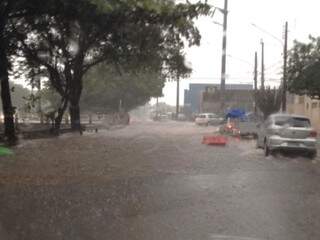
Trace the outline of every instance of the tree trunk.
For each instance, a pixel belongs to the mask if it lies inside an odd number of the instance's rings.
[[[58,115],[57,116],[54,120],[54,128],[53,130],[55,134],[59,134],[61,126],[62,119],[63,117],[63,113],[62,113],[58,111]]]
[[[1,20],[0,21],[0,74],[1,96],[4,118],[5,133],[5,137],[9,144],[13,144],[15,143],[17,139],[15,134],[14,117],[14,109],[12,105],[11,95],[9,81],[8,73],[9,63],[6,50],[6,45],[7,47],[6,41],[5,41],[3,32],[4,32],[5,23]]]
[[[5,133],[4,131],[4,133],[6,138],[9,143],[14,144],[17,139],[15,135],[14,114],[14,109],[12,105],[10,89],[8,77],[2,76],[1,76],[1,95],[4,118]],[[0,74],[2,75],[2,71],[0,69]]]
[[[65,124],[68,125],[69,125],[69,117],[68,113],[65,117]]]
[[[54,129],[53,129],[56,134],[60,134],[59,133],[60,130],[63,117],[64,114],[66,110],[68,105],[68,101],[67,99],[63,99],[61,103],[61,105],[58,111],[58,115],[55,117],[54,122]]]
[[[74,101],[70,102],[70,108],[69,106],[70,111],[71,125],[72,130],[76,131],[81,130],[80,110],[79,103],[77,101]]]
[[[81,127],[80,110],[80,103],[79,105],[82,89],[81,84],[74,84],[71,89],[70,93],[69,106],[70,117],[71,125],[71,129],[75,131],[81,131]]]
[[[82,78],[81,69],[74,69],[75,72],[70,91],[69,107],[71,123],[71,129],[75,131],[82,131],[81,125],[80,112],[80,104],[79,104],[81,96],[82,90]]]

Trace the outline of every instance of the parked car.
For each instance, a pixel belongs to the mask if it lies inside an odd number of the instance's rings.
[[[273,114],[262,124],[258,125],[258,129],[257,148],[264,148],[265,157],[277,150],[296,151],[302,151],[307,153],[310,158],[315,158],[317,153],[316,142],[317,133],[312,127],[309,118],[304,116],[284,114]]]
[[[195,122],[198,125],[202,125],[209,126],[207,125],[221,124],[219,123],[223,122],[224,118],[222,118],[217,115],[213,113],[203,113],[201,114],[200,114],[196,117]]]
[[[188,118],[184,115],[186,114],[180,113],[179,113],[177,117],[177,120],[180,121],[186,121],[187,119]]]

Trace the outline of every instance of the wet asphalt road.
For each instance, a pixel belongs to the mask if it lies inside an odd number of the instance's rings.
[[[28,143],[20,148],[12,159],[0,159],[0,221],[0,240],[7,240],[102,240],[106,239],[169,240],[268,240],[316,240],[320,239],[320,162],[300,157],[293,158],[282,156],[264,158],[262,150],[255,150],[255,142],[231,140],[227,147],[211,147],[200,144],[202,136],[214,132],[214,127],[205,128],[197,127],[190,123],[163,122],[159,123],[146,123],[136,122],[127,128],[95,134],[86,134],[79,140],[80,136],[70,136],[48,141],[40,145]],[[65,170],[53,171],[51,165],[45,162],[55,161],[56,155],[50,152],[53,148],[65,153],[58,157],[69,159],[74,174],[61,174]],[[33,165],[20,162],[29,161],[29,156],[23,156],[23,152],[34,147],[34,155],[42,160]],[[77,151],[72,151],[68,155],[67,142],[76,142]],[[84,169],[77,167],[76,161],[86,164]],[[88,155],[87,142],[93,143],[90,148],[92,152]],[[103,144],[109,141],[114,145]]]

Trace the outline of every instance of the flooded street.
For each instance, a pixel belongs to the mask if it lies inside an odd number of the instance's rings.
[[[14,150],[15,156],[0,158],[0,240],[34,240],[38,239],[55,240],[102,240],[106,239],[169,240],[251,240],[283,240],[320,239],[320,161],[300,157],[294,158],[280,156],[264,158],[263,151],[255,148],[255,142],[231,140],[226,147],[214,147],[201,144],[202,137],[216,131],[217,127],[197,127],[193,123],[177,122],[142,122],[134,121],[129,127],[110,131],[102,130],[97,133],[86,133],[81,137],[77,134],[67,134],[55,139],[31,141],[24,142]]]

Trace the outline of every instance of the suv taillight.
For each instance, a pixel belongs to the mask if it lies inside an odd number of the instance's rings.
[[[317,132],[315,131],[311,131],[310,133],[310,137],[316,138],[317,136]]]

